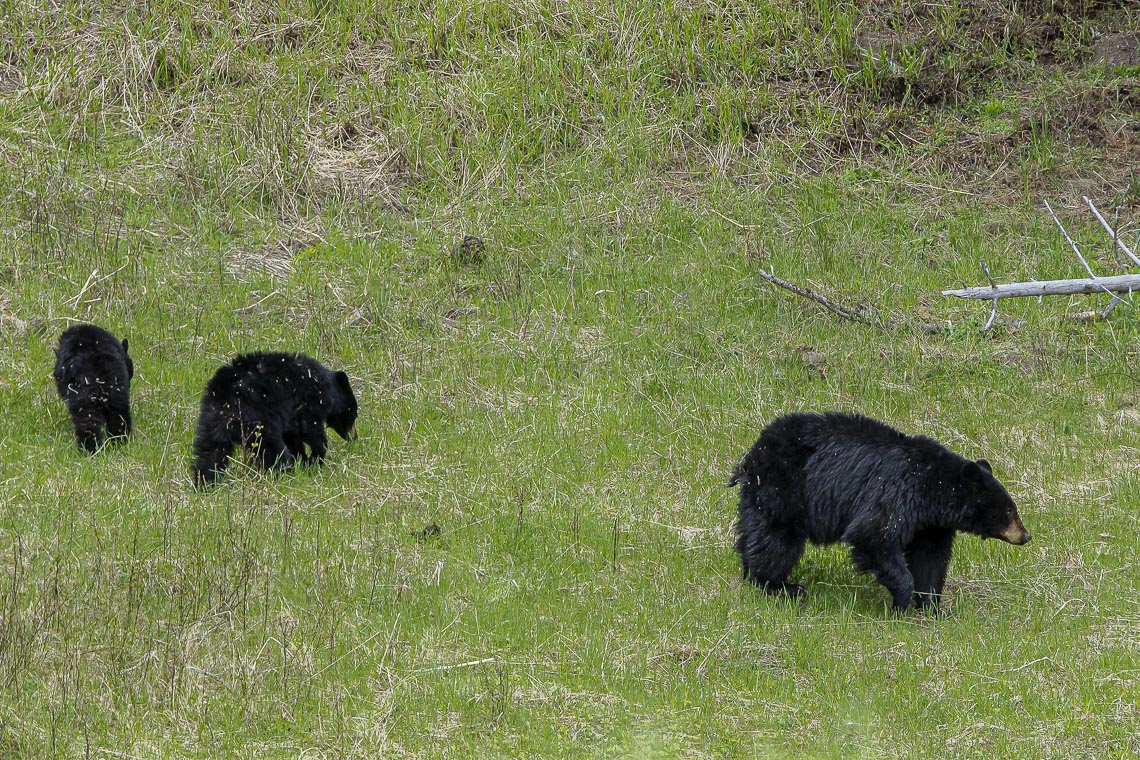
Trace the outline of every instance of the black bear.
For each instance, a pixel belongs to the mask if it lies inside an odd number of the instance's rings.
[[[218,370],[208,383],[202,397],[194,444],[195,461],[194,470],[195,484],[210,484],[221,476],[234,446],[240,445],[253,454],[259,465],[266,469],[289,469],[299,460],[305,463],[321,461],[327,452],[326,424],[346,440],[354,439],[358,405],[345,372],[334,372],[310,357],[299,353],[252,353],[239,356]]]
[[[797,413],[779,418],[766,427],[736,469],[728,485],[740,485],[736,548],[742,557],[743,577],[772,594],[803,596],[804,588],[786,579],[802,555],[806,540],[816,544],[847,543],[859,571],[870,572],[891,592],[895,611],[907,610],[915,596],[919,608],[938,607],[957,530],[1020,545],[1031,541],[1014,503],[985,460],[972,461],[951,452],[928,437],[908,436],[876,420],[857,415]]]
[[[67,329],[60,338],[53,375],[58,392],[68,408],[75,430],[78,445],[89,453],[97,451],[107,438],[122,440],[131,434],[132,424],[129,406],[130,382],[134,372],[133,362],[128,354],[128,340],[119,341],[111,332],[92,324],[80,324]]]

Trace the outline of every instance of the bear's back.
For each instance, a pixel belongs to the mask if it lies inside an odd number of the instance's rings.
[[[319,362],[302,353],[268,352],[255,352],[237,356],[230,363],[219,368],[207,385],[205,395],[220,401],[241,401],[247,403],[280,404],[315,395],[319,396],[327,371]]]
[[[65,361],[90,357],[107,356],[122,358],[125,354],[121,343],[110,331],[92,324],[81,324],[70,327],[61,334],[59,346],[56,350],[57,360]]]
[[[929,437],[908,435],[880,421],[859,415],[840,413],[829,413],[820,415],[805,415],[812,419],[804,426],[803,445],[811,451],[810,461],[804,464],[815,470],[828,468],[829,461],[853,474],[857,472],[906,477],[911,473],[943,469],[948,466],[958,468],[967,461]]]

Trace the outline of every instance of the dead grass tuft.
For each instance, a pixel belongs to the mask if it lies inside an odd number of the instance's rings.
[[[391,143],[388,137],[376,127],[366,113],[357,113],[344,119],[332,127],[309,132],[306,140],[313,188],[319,192],[339,191],[358,196],[366,196],[383,201],[396,202],[406,176],[406,165],[402,151]]]
[[[299,222],[289,229],[284,237],[270,242],[255,250],[237,248],[228,252],[225,257],[226,271],[233,276],[243,280],[253,273],[267,273],[281,280],[286,280],[293,269],[293,262],[298,253],[324,240],[323,225],[317,220],[308,220],[303,223]]]

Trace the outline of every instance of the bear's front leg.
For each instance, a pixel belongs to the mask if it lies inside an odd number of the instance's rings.
[[[902,612],[909,608],[915,589],[915,582],[906,564],[903,552],[897,548],[878,547],[859,545],[852,547],[852,559],[859,570],[873,573],[877,581],[891,592],[894,612]]]
[[[805,596],[804,586],[787,582],[787,576],[803,554],[805,539],[793,528],[777,525],[765,511],[753,505],[758,502],[746,496],[742,500],[736,527],[738,538],[736,546],[742,561],[742,577],[771,594],[796,598]]]
[[[305,453],[305,445],[299,430],[295,429],[285,430],[282,436],[285,446],[293,453],[295,458],[307,461],[307,457]]]
[[[309,448],[311,455],[306,461],[320,463],[322,462],[327,452],[327,436],[324,421],[319,419],[311,419],[303,423],[301,432],[305,443]]]
[[[917,533],[905,551],[908,566],[914,581],[917,606],[921,609],[938,608],[951,555],[956,531],[950,529],[930,528]]]

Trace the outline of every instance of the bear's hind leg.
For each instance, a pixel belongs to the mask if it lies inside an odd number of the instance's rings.
[[[803,553],[805,541],[792,527],[777,527],[757,508],[742,509],[737,524],[738,539],[736,547],[742,558],[742,577],[773,595],[801,597],[807,593],[802,585],[787,583],[787,576],[798,562]]]
[[[281,434],[272,431],[267,427],[259,425],[252,441],[246,446],[254,452],[256,460],[263,469],[280,471],[291,469],[295,462],[296,456],[285,443]]]
[[[106,417],[108,434],[112,437],[118,439],[126,439],[132,433],[132,422],[129,409],[125,408],[120,409],[112,408],[108,408]]]
[[[887,548],[869,547],[861,544],[852,546],[851,556],[854,563],[860,571],[873,573],[877,581],[891,592],[893,603],[893,608],[897,613],[909,609],[915,588],[915,584],[901,551]]]
[[[303,462],[308,462],[309,458],[306,453],[305,443],[299,430],[295,428],[283,432],[282,437],[284,443],[286,447],[294,456],[295,460],[300,460]]]
[[[921,609],[933,608],[937,610],[942,593],[948,565],[951,557],[955,531],[946,529],[932,528],[917,533],[905,551],[907,564],[914,581],[916,605]]]
[[[88,453],[95,453],[101,445],[104,437],[104,421],[101,415],[88,408],[82,408],[71,411],[71,417],[74,427],[78,446]]]
[[[233,449],[233,444],[228,442],[206,445],[196,441],[194,447],[195,454],[194,473],[194,481],[196,486],[202,486],[211,484],[218,480],[224,472]]]

